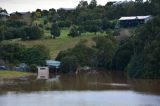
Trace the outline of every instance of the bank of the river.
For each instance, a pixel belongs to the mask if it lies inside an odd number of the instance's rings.
[[[21,77],[25,77],[35,75],[33,73],[25,72],[9,71],[0,71],[0,79],[13,79]]]

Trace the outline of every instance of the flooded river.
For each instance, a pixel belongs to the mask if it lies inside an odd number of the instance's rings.
[[[160,106],[160,80],[137,80],[129,79],[124,73],[114,72],[110,72],[106,73],[102,72],[96,73],[82,73],[78,75],[61,75],[51,79],[45,81],[43,80],[38,80],[34,77],[27,78],[23,78],[12,80],[0,80],[0,106]]]

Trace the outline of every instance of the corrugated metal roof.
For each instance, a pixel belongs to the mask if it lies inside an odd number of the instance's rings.
[[[0,15],[7,16],[9,16],[9,14],[4,12],[1,12]]]
[[[152,17],[149,15],[145,16],[134,16],[126,17],[122,17],[118,20],[129,20],[142,19],[146,19]]]
[[[46,60],[46,65],[49,66],[53,66],[59,68],[59,67],[61,63],[60,61],[50,60]]]

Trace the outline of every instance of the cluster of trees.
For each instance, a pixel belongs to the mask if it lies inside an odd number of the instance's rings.
[[[0,14],[2,12],[7,13],[6,9],[2,9],[0,6]]]
[[[159,35],[160,27],[160,17],[156,17],[153,21],[146,24],[143,28],[139,29],[138,33],[136,35],[133,40],[133,44],[134,54],[132,57],[131,61],[129,62],[128,69],[128,74],[133,77],[138,78],[160,78],[160,67],[159,69],[160,63],[160,55],[159,57],[160,49],[160,33]]]
[[[12,39],[21,38],[23,40],[33,40],[38,39],[42,37],[44,32],[42,32],[44,31],[37,26],[30,26],[25,23],[26,22],[15,20],[8,20],[6,21],[0,21],[0,41]]]
[[[114,55],[114,53],[116,49],[116,41],[111,37],[97,37],[93,38],[93,40],[95,43],[95,45],[91,47],[89,47],[87,46],[87,42],[86,40],[82,41],[79,42],[74,48],[63,51],[60,52],[56,59],[57,60],[62,61],[61,68],[62,72],[74,72],[76,69],[78,65],[83,66],[99,67],[103,67],[108,69],[111,68],[112,59]],[[71,63],[69,63],[73,60],[75,62]]]
[[[160,29],[160,17],[156,17],[156,18],[149,22],[144,26],[140,28],[137,29],[135,34],[128,38],[119,42],[119,41],[110,36],[104,37],[97,37],[93,38],[95,45],[91,47],[86,46],[86,42],[82,41],[78,44],[72,49],[70,49],[60,52],[56,59],[63,62],[61,66],[62,72],[74,72],[78,66],[78,65],[82,66],[86,66],[86,65],[91,67],[104,68],[108,70],[127,71],[128,75],[133,78],[142,78],[159,79],[160,77],[160,55],[159,57],[160,49],[160,33],[159,35]]]
[[[47,17],[46,21],[45,19],[45,24],[49,23],[50,22],[55,24],[56,23],[59,28],[68,27],[70,27],[71,33],[68,35],[73,37],[78,36],[79,33],[86,32],[94,32],[95,34],[100,31],[105,31],[109,29],[113,29],[117,23],[117,19],[118,19],[122,16],[129,16],[148,15],[152,15],[154,16],[160,13],[159,10],[160,10],[159,1],[157,0],[147,0],[145,1],[141,0],[131,1],[117,2],[119,3],[113,2],[109,2],[104,6],[97,5],[97,1],[95,0],[91,0],[91,2],[89,4],[87,1],[81,0],[75,9],[65,9],[61,8],[56,11],[55,9],[52,9],[48,10],[50,11],[37,9],[35,13],[33,13],[33,17],[38,17],[36,18],[43,17]],[[77,35],[73,34],[75,32],[79,32]],[[59,32],[59,30],[57,31],[55,31],[55,33]],[[53,31],[51,31],[52,36],[53,35]],[[75,28],[76,25],[77,28]]]
[[[98,32],[108,31],[108,29],[114,29],[114,28],[117,23],[117,19],[121,17],[122,16],[129,16],[148,15],[152,15],[154,16],[159,14],[160,12],[160,4],[158,0],[147,0],[145,1],[141,0],[131,1],[117,2],[119,3],[113,2],[107,2],[105,6],[103,6],[97,5],[97,1],[95,0],[91,0],[90,4],[87,1],[81,0],[75,9],[65,9],[61,8],[57,10],[53,9],[45,10],[38,9],[34,12],[30,13],[32,14],[31,16],[32,20],[36,20],[39,18],[45,19],[44,21],[44,28],[43,25],[34,25],[32,22],[31,25],[27,25],[26,23],[21,20],[16,19],[18,20],[11,19],[4,22],[0,22],[0,40],[19,38],[21,38],[24,40],[32,40],[41,38],[44,33],[43,32],[44,29],[50,30],[53,39],[59,36],[60,36],[60,29],[64,27],[70,27],[70,32],[68,35],[73,37],[78,36],[82,33],[85,32],[94,32],[95,34]],[[4,11],[7,12],[6,10],[2,9],[0,9],[0,11]],[[52,25],[49,24],[52,23]]]
[[[115,40],[112,36],[101,37],[97,37],[93,38],[95,45],[91,47],[86,46],[86,41],[82,41],[73,48],[60,52],[56,59],[62,62],[61,67],[62,72],[66,73],[75,71],[78,65],[85,66],[85,65],[93,67],[102,67],[107,69],[127,71],[129,76],[135,78],[160,78],[160,72],[159,68],[160,64],[160,59],[159,55],[160,51],[160,17],[157,15],[160,15],[160,0],[150,0],[142,1],[144,0],[127,1],[119,3],[112,2],[108,2],[105,6],[97,6],[97,0],[91,0],[90,4],[87,1],[81,0],[75,9],[57,9],[59,10],[52,9],[48,10],[50,11],[37,9],[36,11],[32,13],[32,18],[36,20],[38,18],[47,17],[43,24],[46,25],[52,23],[51,27],[49,29],[53,38],[60,36],[60,29],[63,27],[70,27],[70,33],[67,35],[74,37],[81,35],[81,33],[86,32],[94,32],[95,34],[99,31],[106,31],[110,35],[117,35],[117,31],[113,34],[110,29],[113,29],[116,23],[118,18],[122,16],[127,16],[150,15],[157,16],[156,18],[149,22],[144,26],[138,28],[132,36],[124,40],[119,42]],[[39,46],[28,48],[24,46],[17,44],[4,44],[0,43],[0,59],[11,63],[15,63],[24,62],[30,64],[37,64],[42,65],[45,59],[49,58],[48,50],[43,47]],[[38,39],[42,37],[44,33],[41,26],[37,25],[28,25],[22,21],[10,19],[6,21],[0,21],[0,41],[5,40],[17,38],[21,38],[23,40],[32,40]]]
[[[25,63],[32,66],[33,65],[45,65],[45,60],[50,58],[49,54],[49,50],[45,47],[41,45],[39,45],[28,48],[25,46],[20,44],[6,43],[1,43],[0,46],[0,60],[3,61],[5,62],[3,63],[12,64],[16,64],[14,65],[21,63]]]

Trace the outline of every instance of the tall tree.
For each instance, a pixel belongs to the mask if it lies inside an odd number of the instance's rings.
[[[70,33],[67,35],[73,37],[80,35],[80,33],[78,29],[75,25],[72,25],[70,29]]]
[[[97,1],[96,0],[92,0],[89,5],[89,8],[93,9],[94,8],[97,6]]]
[[[59,36],[60,36],[60,30],[58,25],[55,21],[52,25],[51,30],[51,34],[54,39]]]
[[[78,5],[77,8],[87,8],[88,6],[88,2],[87,1],[81,0]]]

